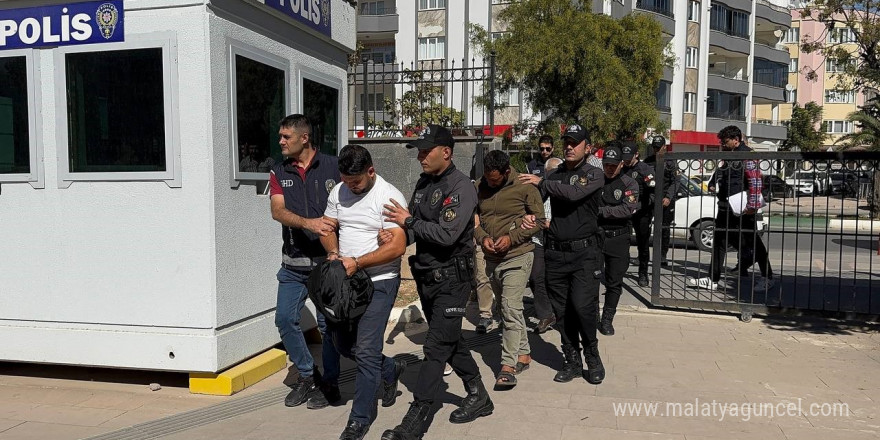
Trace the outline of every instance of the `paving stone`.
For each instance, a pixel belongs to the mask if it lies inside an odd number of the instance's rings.
[[[10,419],[27,421],[82,426],[98,426],[124,413],[124,411],[116,410],[55,405],[38,405],[38,406],[24,410],[9,417]]]
[[[1,433],[7,430],[23,423],[25,423],[24,421],[14,420],[0,419],[0,433]]]
[[[105,433],[107,429],[103,428],[80,426],[28,421],[0,433],[0,440],[68,440],[81,439]]]

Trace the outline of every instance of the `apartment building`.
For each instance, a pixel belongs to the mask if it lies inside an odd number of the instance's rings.
[[[841,71],[841,67],[825,59],[820,53],[801,53],[798,43],[805,39],[812,42],[817,38],[822,38],[829,44],[839,44],[846,49],[853,52],[858,50],[852,30],[841,23],[831,32],[827,31],[824,23],[801,18],[799,9],[791,9],[791,26],[787,33],[783,42],[789,52],[788,85],[786,92],[786,103],[779,106],[778,117],[780,121],[790,121],[793,103],[803,106],[811,101],[823,106],[823,121],[828,122],[826,131],[829,135],[825,143],[826,149],[836,147],[835,143],[841,137],[855,130],[854,123],[847,120],[847,116],[877,93],[873,89],[861,92],[836,90],[838,82],[834,75]],[[760,105],[755,108],[756,117],[760,120],[769,120],[773,118],[772,110],[766,106]],[[807,74],[815,70],[816,79],[808,79]]]
[[[665,70],[657,92],[657,110],[671,129],[671,145],[677,151],[698,151],[717,148],[716,132],[726,125],[739,125],[755,148],[774,151],[786,136],[786,129],[781,122],[779,106],[785,103],[790,55],[783,41],[790,27],[791,17],[787,0],[592,0],[592,11],[619,18],[631,13],[649,14],[662,25],[665,39],[677,58],[675,66]],[[405,65],[430,62],[470,62],[476,55],[467,38],[470,23],[482,25],[495,38],[508,30],[497,17],[512,2],[501,0],[371,0],[359,2],[358,38],[374,62],[395,62]],[[497,99],[504,105],[495,116],[495,124],[511,124],[532,115],[527,98],[516,89]],[[756,119],[752,108],[767,105],[769,117]],[[466,114],[470,121],[485,120],[485,115],[476,109]],[[458,109],[467,109],[467,103],[458,101],[456,95],[447,101]],[[360,121],[357,111],[353,111],[351,121]]]

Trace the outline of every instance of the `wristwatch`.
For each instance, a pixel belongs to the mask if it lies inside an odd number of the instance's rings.
[[[415,219],[413,216],[410,216],[405,219],[404,224],[405,228],[409,229],[410,228],[411,228],[414,223]]]

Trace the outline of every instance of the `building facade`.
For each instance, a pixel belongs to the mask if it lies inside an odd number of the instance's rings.
[[[782,42],[789,29],[791,20],[787,0],[621,0],[593,0],[592,11],[619,18],[630,13],[648,14],[662,24],[665,39],[677,58],[676,66],[666,69],[657,91],[658,110],[671,129],[671,144],[678,151],[699,150],[717,147],[716,131],[725,125],[738,125],[757,148],[774,150],[787,135],[779,115],[779,107],[785,100],[789,54]],[[376,61],[390,62],[405,66],[428,62],[450,64],[454,59],[469,63],[476,55],[467,38],[469,24],[480,24],[495,38],[507,31],[505,23],[497,19],[498,13],[509,5],[509,0],[433,0],[399,1],[395,0],[361,1],[359,8],[358,39]],[[528,117],[541,117],[532,113],[527,100],[517,89],[497,98],[503,106],[496,115],[495,124],[511,124]],[[774,117],[758,119],[753,111],[755,105],[766,105]],[[467,117],[485,121],[485,115],[474,110]],[[452,104],[465,109],[467,103],[457,103],[453,98]],[[385,11],[383,16],[372,16],[374,12]],[[477,57],[473,62],[478,64],[483,62]]]

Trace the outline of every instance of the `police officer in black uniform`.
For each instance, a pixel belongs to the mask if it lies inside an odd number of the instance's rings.
[[[588,368],[584,378],[591,384],[600,384],[606,375],[598,350],[597,325],[599,310],[599,277],[601,273],[601,239],[598,226],[599,204],[599,191],[604,184],[603,170],[586,163],[586,154],[590,146],[590,139],[585,129],[579,125],[574,124],[567,127],[562,137],[564,142],[564,163],[555,171],[542,178],[529,174],[519,175],[520,181],[536,184],[545,198],[549,197],[553,216],[549,228],[546,232],[545,255],[547,288],[557,320],[555,327],[561,334],[564,362],[563,367],[553,379],[558,382],[568,382],[583,374],[583,364],[580,352],[580,345],[583,340],[584,355]]]
[[[635,231],[638,256],[638,285],[645,288],[649,285],[647,270],[649,260],[650,230],[654,204],[654,190],[656,183],[654,176],[654,168],[639,159],[637,146],[634,141],[624,141],[622,149],[622,155],[624,167],[621,173],[629,176],[639,184],[640,208],[632,217],[632,221]]]
[[[618,141],[611,141],[606,148],[603,157],[604,185],[601,190],[600,194],[598,223],[604,239],[603,249],[605,269],[605,298],[599,330],[604,335],[614,335],[614,329],[612,323],[621,294],[623,278],[629,265],[629,243],[631,232],[631,220],[634,213],[638,211],[640,205],[638,183],[628,175],[622,174],[623,162],[622,144]]]
[[[658,202],[663,204],[663,212],[661,234],[661,266],[668,266],[667,254],[670,244],[671,223],[673,222],[675,214],[675,201],[679,183],[677,167],[670,163],[663,163],[663,188],[662,190],[663,198]],[[662,136],[653,136],[651,143],[654,154],[646,159],[644,162],[650,166],[652,170],[656,170],[656,161],[661,160],[666,151],[666,139]],[[650,208],[650,213],[654,213],[653,203]],[[652,180],[654,177],[654,171],[651,175]],[[655,233],[658,227],[655,224]]]
[[[447,128],[430,124],[416,140],[406,146],[418,149],[418,159],[424,171],[416,185],[408,211],[393,200],[386,206],[386,220],[396,223],[406,230],[408,243],[416,242],[416,253],[409,261],[429,328],[423,349],[425,356],[414,392],[414,400],[400,425],[383,433],[382,440],[400,440],[420,438],[424,430],[431,406],[438,393],[447,361],[463,381],[467,394],[460,407],[450,414],[450,423],[466,423],[493,412],[494,406],[483,384],[478,367],[462,337],[461,328],[469,295],[474,286],[473,258],[474,252],[474,216],[477,204],[477,193],[474,185],[466,175],[456,169],[452,161],[454,141]]]

